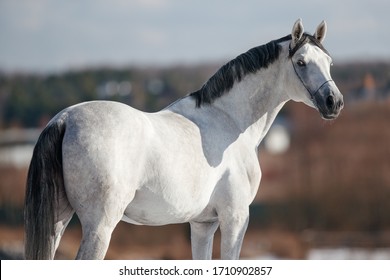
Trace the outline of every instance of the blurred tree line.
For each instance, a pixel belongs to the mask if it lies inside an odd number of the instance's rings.
[[[183,66],[177,66],[166,68],[148,68],[132,67],[120,69],[103,68],[82,70],[53,74],[11,74],[0,73],[0,128],[19,127],[31,127],[44,126],[49,119],[64,108],[81,102],[100,99],[113,100],[123,102],[142,110],[149,111],[156,111],[163,108],[173,101],[199,88],[222,64],[209,64],[211,65]],[[364,79],[367,74],[374,76],[379,99],[388,97],[390,90],[390,62],[380,62],[378,63],[352,63],[336,65],[331,70],[334,79],[343,93],[348,94],[355,91],[364,86]]]
[[[19,127],[33,127],[42,126],[58,112],[67,107],[81,102],[95,100],[111,100],[126,103],[142,110],[151,111],[159,110],[173,101],[198,88],[216,70],[216,66],[183,67],[155,69],[130,68],[126,69],[112,69],[108,68],[73,71],[57,74],[42,75],[34,74],[18,74],[8,75],[0,72],[0,128]]]

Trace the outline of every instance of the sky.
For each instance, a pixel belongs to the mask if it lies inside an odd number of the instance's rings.
[[[251,48],[289,34],[295,21],[301,17],[306,31],[313,33],[320,22],[325,19],[329,29],[324,44],[333,57],[334,61],[371,60],[390,60],[390,1],[386,0],[296,0],[292,1],[226,0],[88,0],[0,0],[0,70],[7,72],[42,72],[65,71],[69,69],[103,66],[122,67],[132,65],[163,66],[223,61],[227,61]]]

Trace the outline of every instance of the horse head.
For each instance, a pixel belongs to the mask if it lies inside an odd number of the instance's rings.
[[[294,23],[291,35],[291,41],[289,47],[289,59],[292,65],[290,73],[295,73],[292,83],[295,85],[293,90],[290,91],[290,96],[293,100],[303,102],[309,106],[316,108],[324,119],[335,119],[339,114],[344,105],[343,101],[343,97],[330,75],[330,67],[332,64],[332,59],[327,50],[323,47],[322,43],[325,37],[327,28],[325,21],[322,21],[313,35],[305,34],[301,18]]]

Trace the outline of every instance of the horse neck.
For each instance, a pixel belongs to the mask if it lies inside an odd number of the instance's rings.
[[[214,106],[220,110],[225,112],[236,124],[240,131],[250,137],[257,147],[268,131],[271,125],[275,119],[278,113],[286,102],[290,99],[286,90],[286,75],[283,70],[283,62],[279,59],[265,69],[262,69],[256,73],[247,75],[244,79],[234,85],[232,89],[214,102],[212,106]]]

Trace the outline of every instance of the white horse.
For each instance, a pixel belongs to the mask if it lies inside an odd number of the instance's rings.
[[[144,113],[120,103],[101,101],[83,103],[65,109],[53,118],[42,133],[35,147],[28,174],[25,207],[25,226],[26,230],[25,255],[26,259],[52,259],[65,229],[74,213],[79,217],[83,233],[77,259],[103,259],[108,248],[112,232],[120,220],[133,224],[153,226],[189,222],[191,227],[192,254],[194,259],[211,259],[214,233],[219,226],[221,231],[221,259],[238,259],[249,218],[249,207],[257,192],[261,177],[258,155],[259,144],[265,136],[280,109],[289,100],[299,101],[317,109],[324,119],[335,119],[343,106],[343,97],[330,76],[331,57],[322,45],[326,32],[326,24],[322,21],[313,36],[305,33],[300,18],[294,25],[290,35],[249,50],[226,64],[213,75],[201,89],[184,97],[158,113]]]

